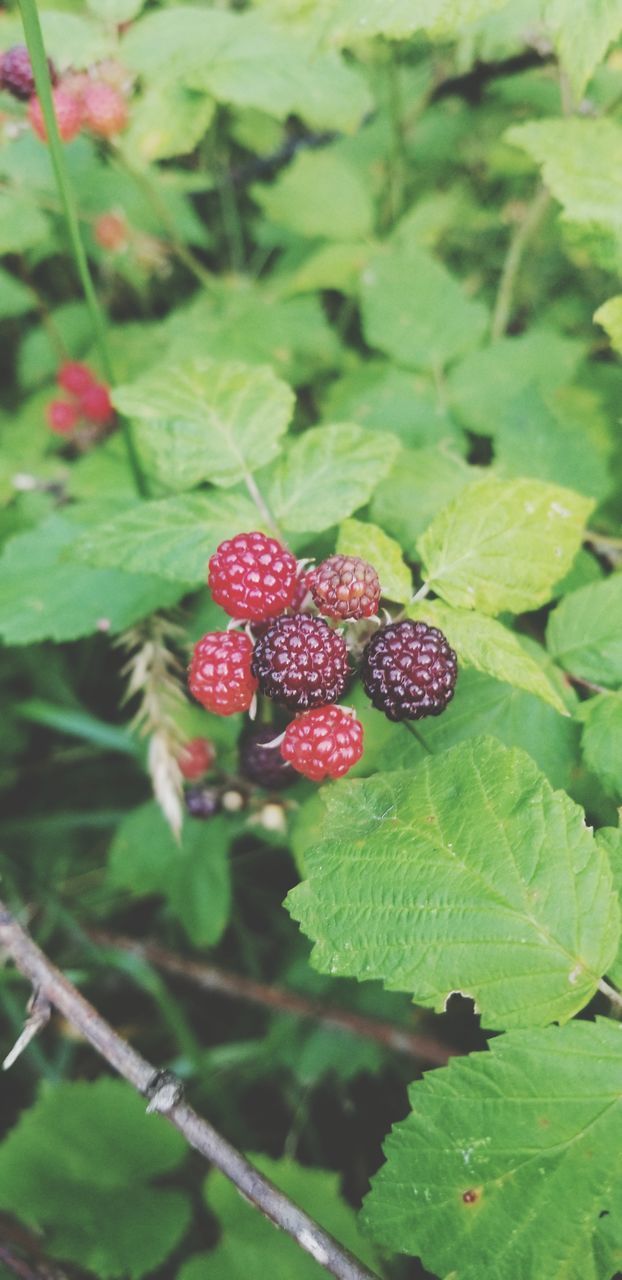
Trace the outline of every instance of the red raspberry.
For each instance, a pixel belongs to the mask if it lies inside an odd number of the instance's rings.
[[[318,566],[312,575],[311,588],[313,599],[320,613],[331,618],[350,619],[361,619],[376,614],[381,594],[380,582],[376,571],[371,564],[356,556],[333,555]]]
[[[186,780],[193,781],[207,773],[214,763],[216,755],[213,745],[207,738],[197,737],[185,743],[178,757],[178,763],[181,774]]]
[[[13,95],[17,99],[25,101],[32,97],[35,92],[35,81],[28,49],[25,45],[16,45],[6,51],[0,60],[0,87]],[[55,69],[50,59],[48,59],[48,67],[52,84],[56,84],[57,76]]]
[[[422,622],[406,620],[379,629],[368,643],[363,653],[361,672],[364,688],[374,706],[393,721],[409,719],[415,720],[432,715],[439,715],[453,697],[457,675],[457,657],[441,631]]]
[[[247,635],[239,631],[207,633],[195,646],[189,672],[189,688],[194,697],[210,711],[224,716],[248,710],[257,688],[257,681],[251,671],[252,644]]]
[[[80,396],[96,384],[96,380],[90,369],[85,365],[78,362],[65,362],[58,371],[57,378],[58,385],[64,390],[73,395]]]
[[[69,435],[73,433],[79,418],[79,411],[77,406],[67,401],[59,400],[53,400],[47,405],[46,413],[48,424],[52,431],[60,435]]]
[[[80,130],[83,122],[82,109],[77,99],[61,86],[52,91],[53,104],[60,138],[64,143],[72,140]],[[28,117],[33,130],[42,141],[47,142],[47,132],[40,102],[37,97],[32,97],[29,104]]]
[[[291,785],[297,780],[293,771],[284,761],[277,746],[266,746],[278,736],[278,731],[273,727],[266,726],[249,729],[245,731],[239,742],[239,763],[240,773],[249,780],[266,789],[279,790]]]
[[[103,384],[93,383],[89,388],[79,394],[79,404],[82,415],[94,425],[107,425],[114,415],[114,411],[108,390]]]
[[[103,80],[89,83],[84,89],[82,99],[85,125],[92,132],[101,137],[109,138],[120,132],[126,127],[128,120],[128,111],[126,101],[118,89]]]
[[[257,677],[262,692],[289,707],[305,709],[337,701],[344,689],[349,673],[347,648],[342,636],[321,619],[303,614],[280,618],[257,640],[252,661],[252,672]]]
[[[296,584],[297,563],[293,555],[275,539],[260,532],[240,533],[232,539],[222,542],[210,559],[208,580],[215,602],[234,618],[260,622],[280,615],[291,602]]]
[[[94,226],[94,235],[97,242],[101,247],[112,253],[119,253],[128,248],[128,228],[125,218],[120,214],[111,211],[101,214],[97,219]]]
[[[313,781],[320,782],[329,777],[334,779],[345,775],[361,757],[363,750],[363,726],[349,711],[337,706],[315,708],[297,717],[286,729],[281,751],[283,758],[299,772]]]

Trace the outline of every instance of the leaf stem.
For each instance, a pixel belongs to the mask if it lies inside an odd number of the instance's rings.
[[[262,518],[273,535],[281,542],[285,544],[285,539],[276,519],[271,510],[269,505],[258,486],[253,475],[249,470],[245,468],[244,473],[244,480],[249,495],[255,504]]]
[[[413,604],[427,597],[431,589],[431,584],[428,582],[424,582],[423,584],[413,596],[410,603]]]
[[[34,74],[36,87],[43,114],[53,170],[72,249],[89,314],[105,378],[110,385],[114,385],[115,379],[108,343],[105,319],[98,301],[80,231],[77,208],[67,169],[63,147],[59,134],[53,102],[49,68],[44,46],[36,0],[19,0],[20,9],[25,36]],[[130,467],[138,494],[145,495],[146,486],[132,439],[130,423],[121,416],[120,421]]]
[[[419,743],[426,753],[431,755],[433,754],[432,750],[425,741],[419,732],[415,729],[413,724],[409,720],[405,720],[401,723]]]
[[[491,325],[491,336],[493,343],[503,337],[507,330],[513,308],[515,287],[524,255],[529,242],[537,230],[548,208],[552,198],[547,188],[540,185],[527,209],[525,216],[515,231],[511,239],[502,270]]]
[[[622,1016],[622,994],[609,984],[605,979],[601,979],[598,983],[598,988],[610,1001],[615,1007],[617,1011],[617,1017]]]

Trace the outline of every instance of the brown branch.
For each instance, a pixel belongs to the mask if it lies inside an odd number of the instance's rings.
[[[374,1042],[382,1046],[440,1066],[445,1065],[453,1054],[451,1049],[431,1037],[417,1034],[389,1022],[340,1008],[286,989],[262,983],[231,972],[182,957],[153,943],[143,942],[97,930],[88,930],[88,936],[96,943],[140,957],[159,970],[186,980],[201,989],[248,1001],[254,1004],[303,1019],[313,1020]]]
[[[321,1266],[339,1280],[378,1280],[377,1275],[369,1270],[345,1248],[257,1170],[205,1120],[183,1101],[178,1083],[167,1072],[158,1072],[111,1027],[52,963],[0,900],[0,945],[18,969],[30,982],[84,1037],[111,1066],[144,1096],[150,1099],[148,1110],[160,1112],[180,1131],[188,1143],[217,1168],[271,1221],[288,1235]]]

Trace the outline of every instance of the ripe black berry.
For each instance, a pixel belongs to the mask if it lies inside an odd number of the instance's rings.
[[[349,673],[347,648],[342,636],[330,628],[324,620],[302,614],[289,617],[282,617],[272,624],[256,643],[252,659],[251,670],[264,694],[293,709],[306,709],[337,701],[343,692]]]
[[[278,747],[266,747],[266,743],[273,742],[279,731],[273,727],[258,727],[245,732],[239,742],[239,764],[241,775],[260,786],[272,790],[278,790],[291,785],[297,780],[295,772],[284,760]]]
[[[364,688],[374,706],[393,721],[408,719],[416,720],[431,715],[440,715],[453,696],[457,675],[457,658],[441,631],[422,622],[405,620],[379,629],[368,643],[363,653],[361,671]]]
[[[32,97],[35,92],[35,82],[28,50],[25,45],[16,45],[5,52],[0,59],[0,87],[13,95],[17,99],[25,101]],[[48,64],[52,84],[56,83],[57,77],[52,63],[48,58]]]
[[[209,819],[218,812],[220,805],[220,800],[218,792],[215,788],[203,785],[197,785],[186,789],[184,797],[186,810],[191,817],[202,819]]]

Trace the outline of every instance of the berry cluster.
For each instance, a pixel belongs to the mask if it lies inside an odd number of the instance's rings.
[[[88,366],[77,362],[66,362],[60,368],[57,375],[57,384],[67,397],[52,399],[47,408],[47,418],[50,429],[57,434],[64,436],[72,436],[80,426],[86,426],[100,432],[111,426],[114,419],[114,411],[107,386],[98,381]]]
[[[442,713],[453,695],[457,673],[457,658],[439,629],[406,619],[383,626],[377,617],[382,588],[375,567],[354,555],[333,555],[312,570],[305,570],[278,540],[259,532],[241,533],[219,545],[209,562],[208,582],[215,601],[233,618],[228,631],[205,634],[195,647],[189,671],[189,691],[208,710],[224,716],[253,709],[258,693],[297,714],[280,737],[262,728],[242,737],[241,768],[248,778],[265,786],[285,785],[284,764],[314,781],[342,777],[362,757],[364,730],[350,709],[337,705],[350,677],[349,648],[337,622],[354,626],[362,620],[375,619],[378,625],[363,649],[360,672],[365,690],[374,705],[392,720],[416,719]]]
[[[109,139],[123,130],[128,122],[128,110],[126,98],[124,73],[113,63],[100,64],[89,72],[69,72],[60,79],[53,65],[49,62],[53,104],[61,141],[68,142],[84,128],[98,137]],[[47,142],[47,134],[42,106],[38,97],[29,53],[24,45],[16,45],[0,56],[0,87],[18,100],[28,102],[28,119],[33,130],[42,141]]]

